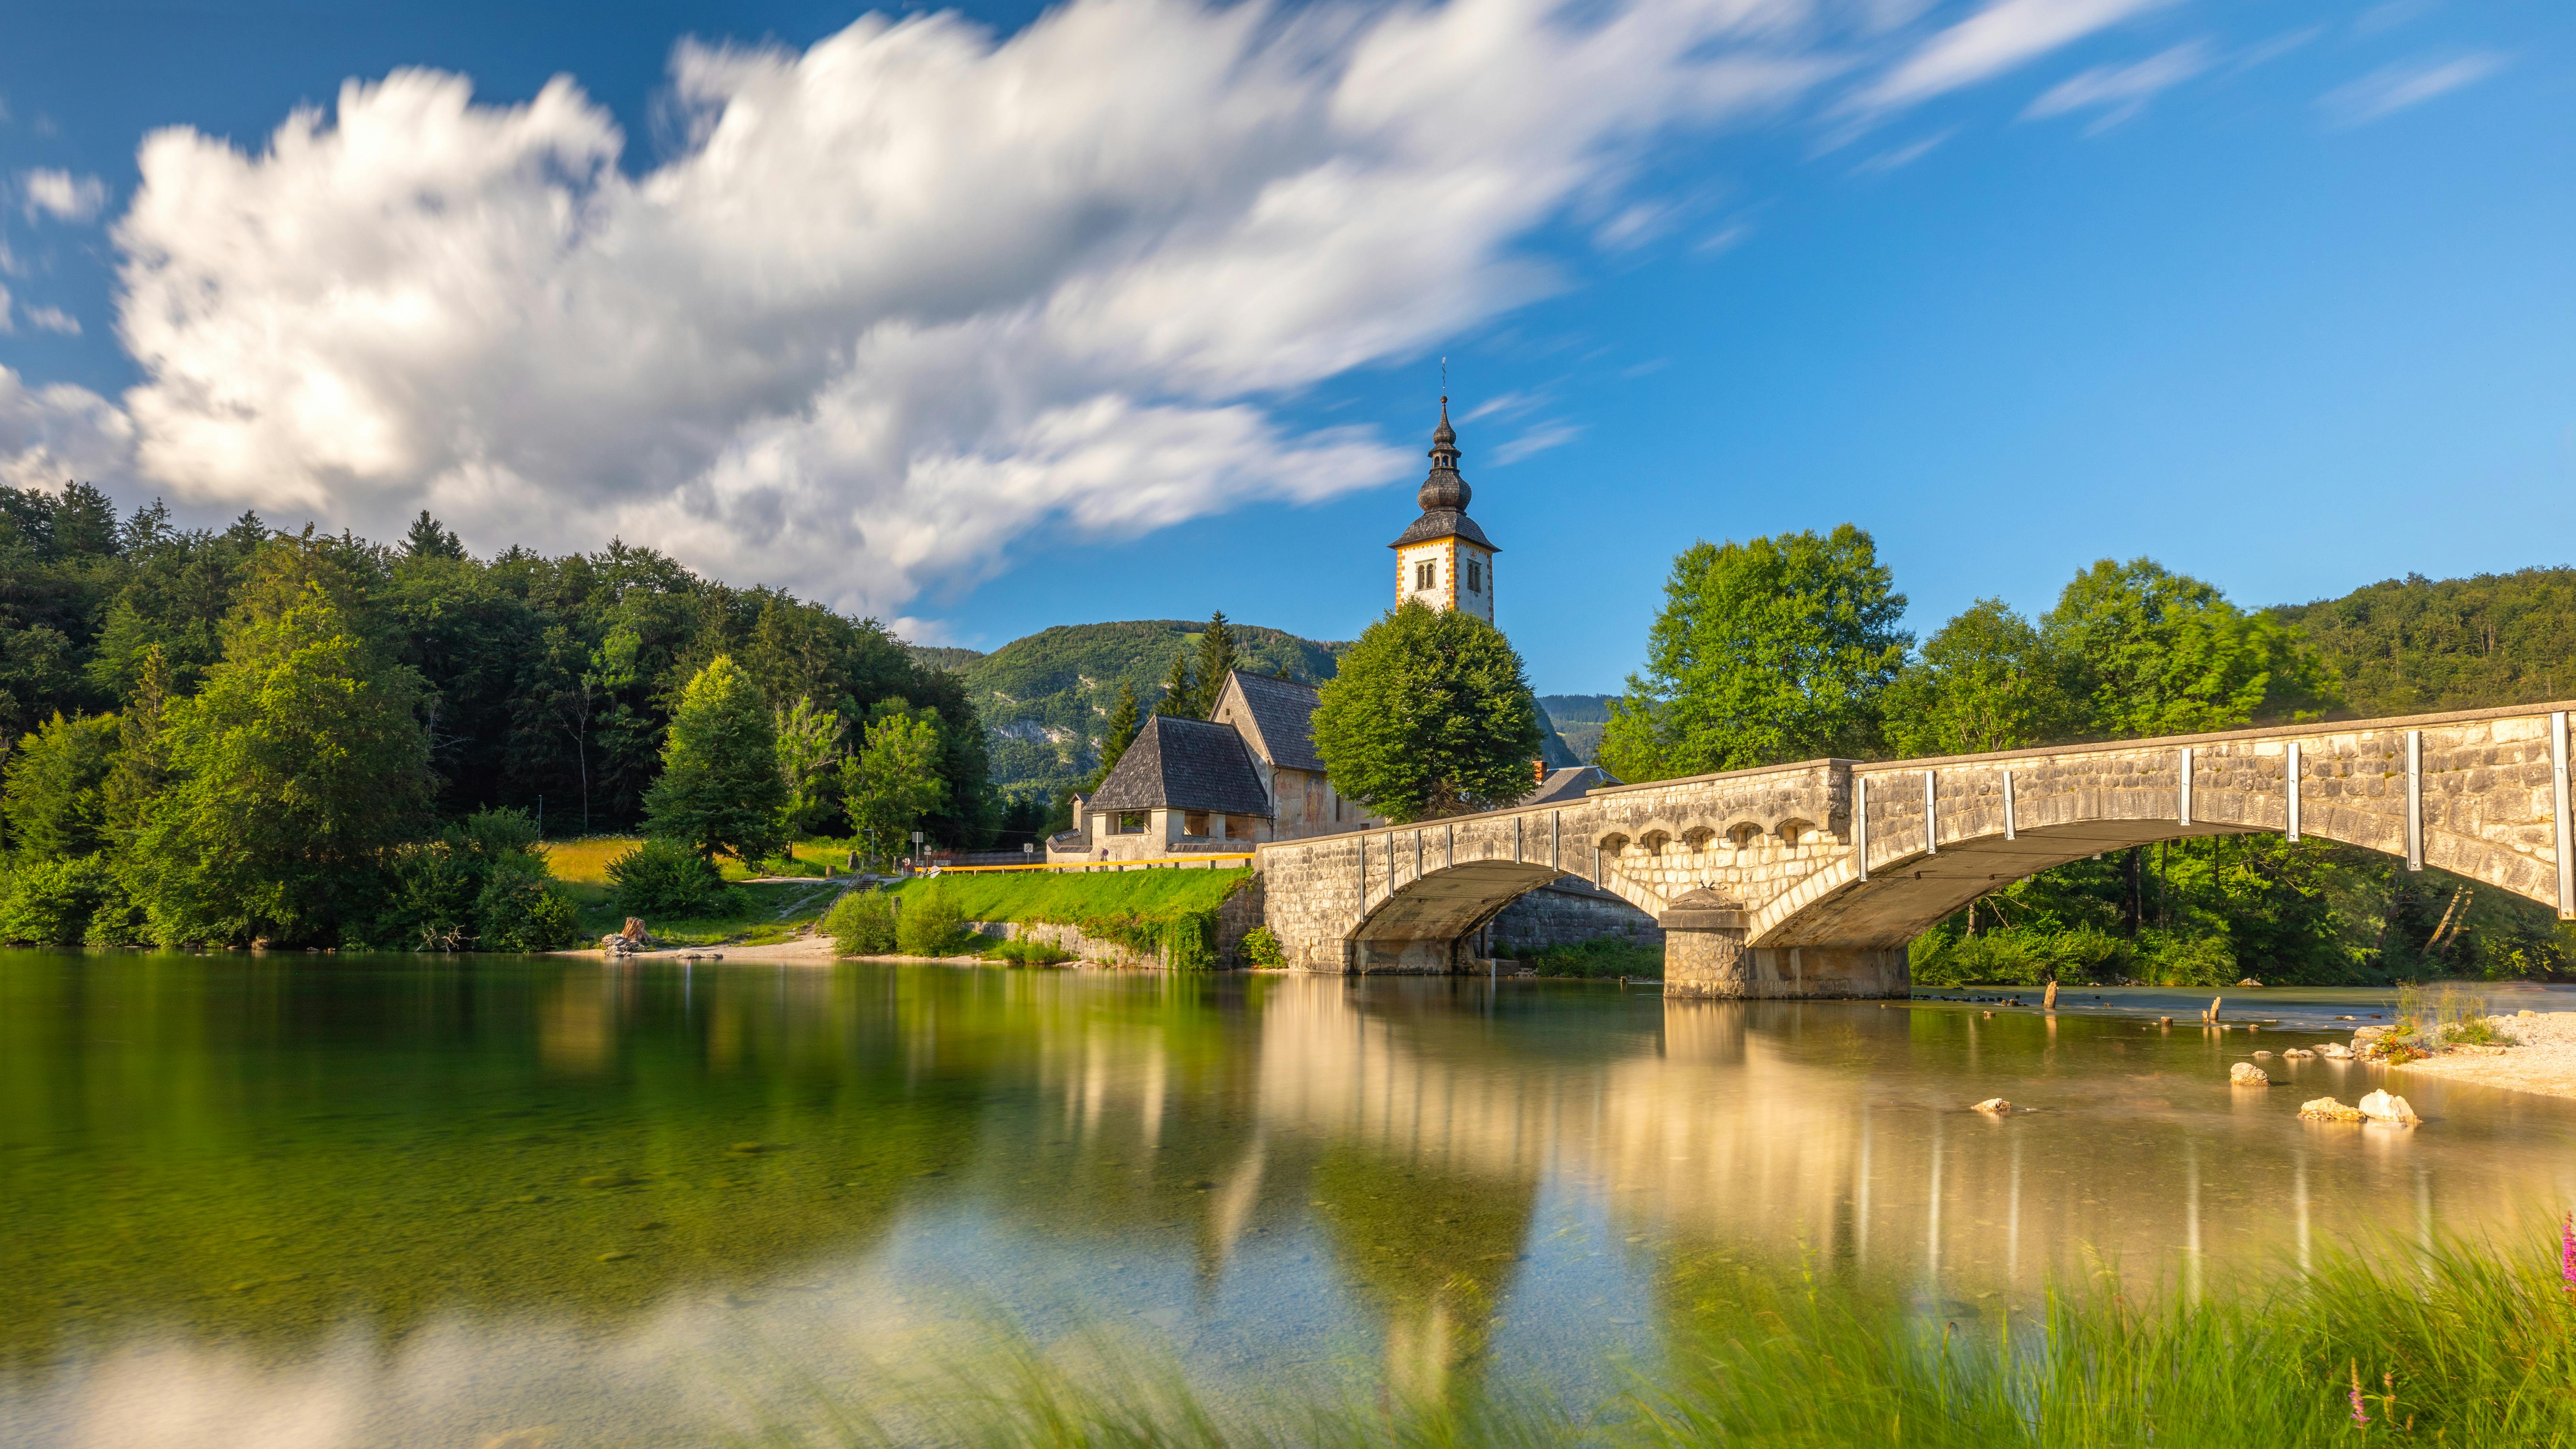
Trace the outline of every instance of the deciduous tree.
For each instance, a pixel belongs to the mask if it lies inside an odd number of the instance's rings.
[[[1883,732],[1888,749],[1899,755],[1930,756],[2014,749],[2060,740],[2076,728],[2080,714],[2067,696],[2060,662],[2040,631],[1998,599],[1979,600],[1932,635],[1883,696]]]
[[[861,750],[844,765],[843,785],[848,814],[855,832],[883,858],[901,853],[919,822],[939,806],[946,792],[938,770],[942,749],[936,717],[927,713],[888,708],[866,726]]]
[[[1312,721],[1315,744],[1339,793],[1395,820],[1407,821],[1492,808],[1527,793],[1541,745],[1539,713],[1519,657],[1501,633],[1477,617],[1409,601],[1371,626],[1354,645],[1335,678],[1325,683]]]
[[[664,744],[661,775],[645,796],[646,834],[682,845],[705,860],[724,853],[750,863],[769,857],[785,844],[779,817],[788,795],[780,774],[775,723],[756,685],[727,656],[717,654],[684,689]]]

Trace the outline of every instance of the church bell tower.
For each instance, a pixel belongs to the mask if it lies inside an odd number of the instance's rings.
[[[1417,495],[1422,515],[1389,546],[1397,553],[1397,605],[1416,599],[1435,609],[1457,609],[1494,622],[1494,555],[1499,551],[1465,512],[1473,492],[1458,470],[1459,454],[1444,395],[1429,454],[1432,466]]]

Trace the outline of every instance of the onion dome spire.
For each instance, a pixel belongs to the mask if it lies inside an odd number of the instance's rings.
[[[1472,498],[1472,489],[1458,472],[1460,451],[1456,446],[1456,434],[1447,414],[1448,397],[1442,396],[1440,420],[1435,430],[1429,455],[1433,465],[1418,493],[1418,504],[1426,513],[1437,510],[1464,511]]]

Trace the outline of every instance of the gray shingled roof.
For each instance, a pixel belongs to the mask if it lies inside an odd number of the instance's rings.
[[[1272,813],[1248,748],[1232,727],[1157,715],[1149,719],[1089,803],[1096,810],[1128,811],[1160,808],[1217,812],[1267,817]]]
[[[1595,766],[1586,765],[1552,770],[1543,784],[1538,784],[1534,790],[1513,803],[1517,809],[1583,798],[1590,790],[1624,783]]]
[[[1316,753],[1311,739],[1312,715],[1320,696],[1313,685],[1235,671],[1229,676],[1243,696],[1251,716],[1250,747],[1275,767],[1324,773],[1325,766]]]
[[[1462,511],[1434,508],[1425,512],[1388,547],[1394,548],[1455,535],[1497,554],[1500,550],[1487,539],[1477,524]]]

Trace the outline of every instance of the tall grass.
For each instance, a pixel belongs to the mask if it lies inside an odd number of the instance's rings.
[[[1441,1399],[1355,1401],[1331,1391],[1240,1410],[1211,1404],[1176,1369],[1081,1335],[1047,1349],[998,1329],[942,1352],[939,1378],[865,1376],[903,1386],[854,1403],[834,1396],[804,1429],[771,1428],[767,1443],[1028,1445],[1491,1444],[1919,1446],[1929,1449],[2103,1449],[2119,1446],[2576,1445],[2576,1317],[2558,1243],[2526,1240],[2512,1258],[2455,1238],[2426,1247],[2392,1243],[2325,1261],[2314,1271],[2194,1299],[2177,1291],[2132,1298],[2111,1274],[2020,1316],[1964,1321],[1926,1312],[1897,1292],[1856,1290],[1815,1275],[1741,1285],[1686,1308],[1667,1359],[1610,1401],[1584,1410],[1545,1403],[1512,1384]]]

